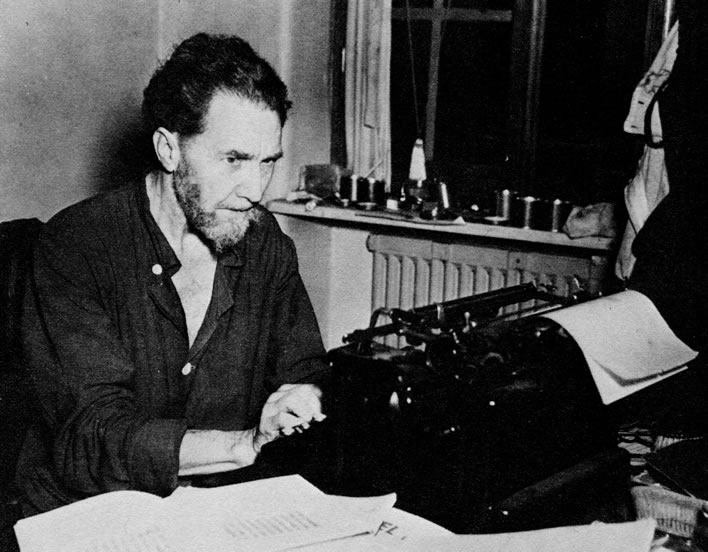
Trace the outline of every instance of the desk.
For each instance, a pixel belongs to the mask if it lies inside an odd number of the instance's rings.
[[[557,526],[586,524],[599,520],[610,523],[633,520],[634,514],[629,493],[628,464],[625,452],[617,448],[600,453],[512,495],[483,517],[472,516],[471,509],[464,524],[445,523],[443,518],[432,520],[457,533],[489,533],[539,529]],[[304,434],[272,448],[256,465],[236,471],[195,478],[195,486],[212,487],[243,482],[261,478],[298,473],[326,493],[359,496],[384,494],[393,490],[376,487],[376,473],[371,473],[369,480],[352,487],[348,474],[339,472],[337,463],[322,446],[319,435],[308,437]],[[458,521],[465,516],[465,512],[456,511],[455,517]],[[398,508],[409,510],[405,503],[397,503]],[[426,517],[425,513],[411,509],[412,513]],[[313,454],[323,454],[317,459]]]
[[[581,463],[518,494],[502,505],[505,513],[495,510],[487,520],[473,519],[479,529],[465,532],[500,532],[589,523],[595,520],[614,522],[630,519],[622,501],[623,491],[627,491],[625,474],[626,462],[618,448]],[[332,459],[331,425],[313,426],[312,431],[286,439],[282,439],[264,447],[263,454],[254,466],[231,472],[192,478],[195,486],[212,487],[243,482],[261,478],[298,473],[327,493],[344,494],[356,494],[341,492],[347,475],[337,471],[337,462]],[[370,487],[361,486],[361,495],[373,494]],[[18,550],[9,547],[2,550]],[[373,472],[370,479],[376,479]]]

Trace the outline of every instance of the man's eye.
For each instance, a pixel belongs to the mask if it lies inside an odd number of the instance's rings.
[[[227,163],[232,164],[238,163],[239,159],[233,156],[227,156],[226,159]]]

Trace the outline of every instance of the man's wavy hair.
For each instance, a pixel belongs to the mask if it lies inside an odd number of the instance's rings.
[[[287,88],[270,64],[258,55],[246,41],[235,36],[200,33],[188,38],[176,47],[170,58],[156,70],[143,94],[142,114],[145,131],[150,135],[160,126],[187,139],[204,131],[204,120],[212,98],[218,92],[226,92],[263,105],[277,113],[283,125],[286,120],[288,111],[292,105],[288,97]]]

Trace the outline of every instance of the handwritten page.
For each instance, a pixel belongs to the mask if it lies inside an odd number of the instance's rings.
[[[400,543],[398,550],[408,552],[428,552],[433,550],[437,552],[614,552],[649,552],[653,539],[656,523],[652,518],[637,521],[613,524],[595,523],[590,525],[566,527],[511,533],[480,535],[460,535],[433,537],[423,537],[408,539]]]
[[[547,313],[542,315],[557,322],[575,339],[583,353],[604,404],[609,404],[682,370],[697,354],[677,337],[648,298],[635,291],[624,291]]]
[[[354,537],[333,542],[321,543],[299,549],[305,552],[360,552],[364,550],[369,551],[399,551],[401,542],[407,539],[430,536],[446,536],[454,534],[442,527],[423,518],[396,508],[391,508],[385,512],[369,534]]]

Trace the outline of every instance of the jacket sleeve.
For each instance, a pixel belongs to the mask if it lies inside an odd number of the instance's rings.
[[[314,383],[326,390],[329,386],[331,376],[329,367],[325,360],[325,353],[319,328],[311,302],[300,275],[295,247],[291,239],[285,236],[281,243],[281,251],[278,256],[279,260],[278,283],[275,302],[276,308],[274,316],[275,322],[274,331],[276,378],[274,387],[283,383]]]
[[[135,367],[120,342],[117,330],[108,312],[110,307],[106,292],[110,285],[106,267],[90,258],[89,249],[69,233],[46,229],[35,248],[32,287],[26,302],[23,330],[26,359],[43,415],[53,441],[50,448],[51,468],[61,487],[74,495],[90,495],[118,489],[132,489],[166,495],[176,487],[180,444],[187,425],[183,419],[152,419],[136,405],[133,386]]]

